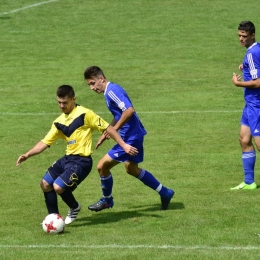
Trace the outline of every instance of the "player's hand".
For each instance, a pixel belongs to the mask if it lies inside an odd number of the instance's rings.
[[[110,136],[106,130],[105,130],[102,135],[104,135],[106,139],[110,139]]]
[[[239,70],[242,71],[243,68],[243,64],[240,64],[239,66]]]
[[[138,152],[137,148],[134,147],[128,144],[125,144],[125,146],[123,148],[126,153],[132,156],[136,156],[138,153]]]
[[[233,73],[233,75],[232,80],[235,85],[237,85],[238,82],[240,82],[242,77],[240,77],[242,76],[235,73]]]
[[[22,155],[21,155],[18,159],[16,163],[16,166],[20,166],[21,163],[29,158],[26,154]]]
[[[107,139],[104,133],[103,133],[99,139],[95,147],[97,150],[99,146]]]

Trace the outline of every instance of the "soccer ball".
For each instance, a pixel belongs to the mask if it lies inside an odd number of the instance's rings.
[[[47,215],[44,219],[42,223],[42,227],[45,232],[49,234],[59,234],[63,232],[64,230],[65,224],[64,220],[61,215],[54,213]]]

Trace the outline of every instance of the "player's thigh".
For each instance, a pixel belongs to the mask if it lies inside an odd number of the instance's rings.
[[[58,163],[54,164],[52,168],[49,168],[49,172],[53,175],[55,180],[54,182],[56,189],[54,190],[56,190],[58,186],[63,189],[70,188],[71,190],[75,190],[80,183],[88,176],[92,168],[93,163],[91,157],[87,157],[75,156],[71,155],[69,156],[65,156],[62,160],[62,164]]]
[[[104,171],[105,171],[109,172],[111,168],[112,168],[121,162],[117,161],[112,158],[107,154],[98,162],[97,168],[99,172]]]
[[[260,136],[254,136],[254,141],[256,146],[259,151],[260,151]]]

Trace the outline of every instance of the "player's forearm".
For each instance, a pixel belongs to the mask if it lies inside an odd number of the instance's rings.
[[[133,115],[135,111],[133,107],[130,107],[122,113],[121,117],[118,121],[114,126],[115,129],[118,130],[125,124],[128,122]]]
[[[49,145],[47,145],[41,141],[39,142],[30,150],[25,154],[28,158],[32,156],[36,155],[42,152],[49,147],[47,146]]]
[[[125,143],[122,139],[120,135],[117,132],[114,127],[110,125],[106,130],[106,131],[112,139],[114,139],[122,148]]]
[[[252,89],[256,88],[260,88],[260,79],[255,79],[257,80],[243,81],[239,81],[235,83],[234,83],[237,87],[252,88]]]

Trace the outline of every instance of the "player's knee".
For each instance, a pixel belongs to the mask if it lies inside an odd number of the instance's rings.
[[[252,146],[252,144],[251,139],[248,138],[240,135],[239,138],[239,142],[242,148],[246,148],[250,146]]]
[[[103,162],[101,160],[97,165],[97,169],[100,174],[105,171],[106,171],[106,168]]]
[[[51,185],[50,187],[50,184],[43,179],[42,179],[40,183],[40,186],[43,192],[48,192],[52,190],[53,189]]]
[[[64,191],[64,189],[55,183],[53,184],[53,188],[57,194],[62,194]]]
[[[126,173],[135,177],[138,177],[140,173],[140,169],[136,166],[133,167],[129,165],[125,165],[125,167]]]

